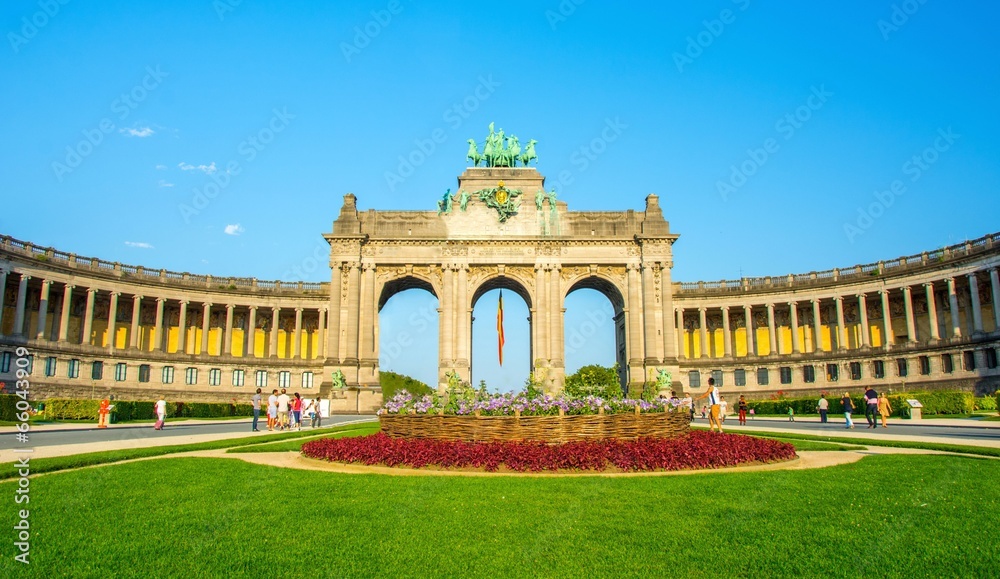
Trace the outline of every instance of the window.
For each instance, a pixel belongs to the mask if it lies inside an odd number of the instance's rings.
[[[974,371],[976,368],[976,364],[975,355],[974,351],[963,351],[963,366],[966,371]]]
[[[723,376],[723,372],[720,370],[712,370],[712,377],[715,381],[715,386],[720,387],[724,386]]]
[[[245,378],[245,371],[241,369],[237,369],[233,371],[232,380],[232,385],[235,387],[240,387],[244,386]]]
[[[931,372],[929,356],[919,356],[920,375],[929,375]]]
[[[790,367],[779,367],[779,378],[781,384],[790,384],[792,381],[792,372]]]
[[[56,375],[57,369],[57,359],[54,357],[47,357],[45,365],[45,376],[52,377]]]
[[[850,362],[849,367],[850,372],[851,380],[861,380],[862,377],[861,364],[860,362]]]
[[[884,361],[880,360],[874,360],[873,363],[873,374],[876,379],[881,379],[885,377],[885,368]]]
[[[103,361],[94,361],[92,364],[92,380],[101,380],[103,376]]]
[[[0,357],[0,372],[5,373],[9,372],[11,363],[12,353],[8,351],[4,351],[2,354],[2,357]]]
[[[815,383],[815,367],[812,365],[804,365],[803,368],[803,379],[805,383]]]
[[[114,377],[115,381],[125,381],[127,373],[127,363],[116,363],[114,370]]]
[[[758,385],[765,386],[769,384],[769,372],[767,368],[757,368],[757,381]]]
[[[33,374],[33,368],[34,356],[33,354],[29,354],[26,359],[27,363],[24,368],[28,375]]]
[[[67,377],[72,379],[79,378],[80,360],[76,359],[71,359],[68,364]]]
[[[198,381],[198,372],[197,368],[191,367],[185,369],[185,385],[196,385]]]
[[[162,368],[161,379],[162,384],[172,384],[174,381],[174,367],[170,366],[166,366]]]
[[[746,386],[746,373],[745,369],[735,369],[734,372],[734,382],[735,386]]]
[[[279,371],[279,388],[290,388],[290,371]]]
[[[215,368],[209,370],[209,386],[219,386],[221,383],[221,369]]]
[[[143,364],[139,366],[138,377],[138,381],[141,383],[148,383],[150,380],[150,366],[147,364]]]
[[[689,371],[689,385],[691,389],[696,389],[701,387],[700,375],[700,371]]]
[[[954,365],[953,358],[951,354],[942,354],[942,372],[947,373],[954,373]]]
[[[826,365],[827,380],[831,382],[835,382],[839,380],[839,367],[836,363],[831,363]]]
[[[255,372],[255,386],[263,388],[263,387],[267,387],[268,378],[267,371],[263,370],[259,370]]]
[[[897,375],[900,377],[904,377],[908,376],[908,361],[904,358],[900,358],[896,360],[897,370]]]
[[[313,388],[313,372],[303,372],[302,377],[302,388]]]
[[[986,362],[987,368],[992,369],[996,369],[998,366],[998,361],[997,350],[994,348],[990,348],[985,350],[986,358]]]

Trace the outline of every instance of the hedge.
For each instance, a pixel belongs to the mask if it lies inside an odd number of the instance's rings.
[[[167,418],[180,417],[213,418],[217,417],[252,416],[252,406],[248,404],[167,402],[166,413]],[[50,399],[46,401],[45,413],[48,418],[60,420],[97,420],[100,400],[90,400]],[[111,418],[113,422],[122,422],[136,420],[155,420],[155,401],[128,401],[114,400]]]
[[[15,395],[2,394],[0,397],[0,420],[7,421],[16,421],[16,416],[17,412],[16,407],[16,403],[20,398]]]
[[[962,392],[934,391],[936,392],[911,392],[888,395],[893,417],[909,417],[909,406],[905,400],[912,399],[919,400],[923,406],[922,413],[926,415],[945,414],[971,414],[976,406],[976,399],[972,393]],[[819,398],[798,399],[794,398],[748,402],[749,407],[755,409],[756,414],[786,415],[790,406],[796,414],[818,414],[817,405]],[[830,414],[842,414],[844,410],[840,396],[828,396]],[[865,409],[863,397],[851,395],[855,414],[863,414]],[[736,402],[730,402],[729,408],[735,408]]]
[[[990,411],[996,411],[998,407],[996,398],[989,396],[984,396],[986,397],[976,398],[975,402],[977,410]]]

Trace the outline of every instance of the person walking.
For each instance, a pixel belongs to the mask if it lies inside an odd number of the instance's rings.
[[[268,412],[267,416],[268,420],[268,430],[271,431],[275,430],[277,419],[277,399],[278,390],[274,389],[268,399]]]
[[[321,416],[319,398],[311,400],[307,408],[307,412],[311,420],[311,428],[313,429],[318,428],[321,424]]]
[[[884,391],[879,395],[878,402],[878,410],[880,415],[883,428],[887,428],[887,420],[893,410]]]
[[[286,393],[286,389],[282,388],[280,394],[277,399],[277,414],[278,430],[285,430],[289,425],[289,420],[290,398]]]
[[[826,396],[822,394],[817,406],[821,419],[821,423],[827,423],[827,416],[829,405],[829,401],[824,397]]]
[[[794,416],[794,408],[790,405],[787,412],[789,421],[794,422],[795,421]]]
[[[865,412],[865,416],[869,424],[868,428],[877,428],[878,400],[878,394],[873,388],[868,387],[864,394],[864,400],[866,405]]]
[[[720,396],[720,404],[719,402],[720,410],[720,424],[724,423],[728,412],[728,403],[725,399],[724,396]]]
[[[710,431],[714,432],[716,427],[718,427],[718,432],[722,433],[723,431],[720,419],[720,408],[721,396],[717,387],[716,388],[714,378],[708,378],[708,387],[705,393],[698,398],[697,401],[708,397],[710,406],[708,416],[710,427]]]
[[[252,426],[252,432],[258,432],[258,424],[261,408],[262,395],[261,394],[261,388],[257,388],[255,394],[252,398],[253,419]]]
[[[166,411],[166,403],[165,399],[161,396],[154,406],[156,415],[157,417],[157,421],[154,426],[154,429],[158,430],[162,430],[165,421]]]
[[[846,428],[853,429],[854,425],[851,416],[853,412],[853,405],[852,401],[848,392],[844,392],[844,396],[841,400],[844,409],[844,413],[846,421]]]
[[[296,430],[301,430],[301,418],[303,401],[298,392],[296,392],[293,399],[291,401],[291,410],[292,418]]]
[[[740,425],[746,425],[746,420],[748,405],[744,395],[740,395],[738,402],[738,421]]]

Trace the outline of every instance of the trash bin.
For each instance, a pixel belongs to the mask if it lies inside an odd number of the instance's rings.
[[[906,400],[910,410],[910,420],[922,420],[922,404],[918,400],[912,399]]]

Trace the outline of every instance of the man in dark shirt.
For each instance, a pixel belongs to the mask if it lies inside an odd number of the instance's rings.
[[[878,404],[878,393],[873,388],[869,387],[865,392],[864,396],[866,404],[865,415],[869,424],[869,428],[877,428]]]

